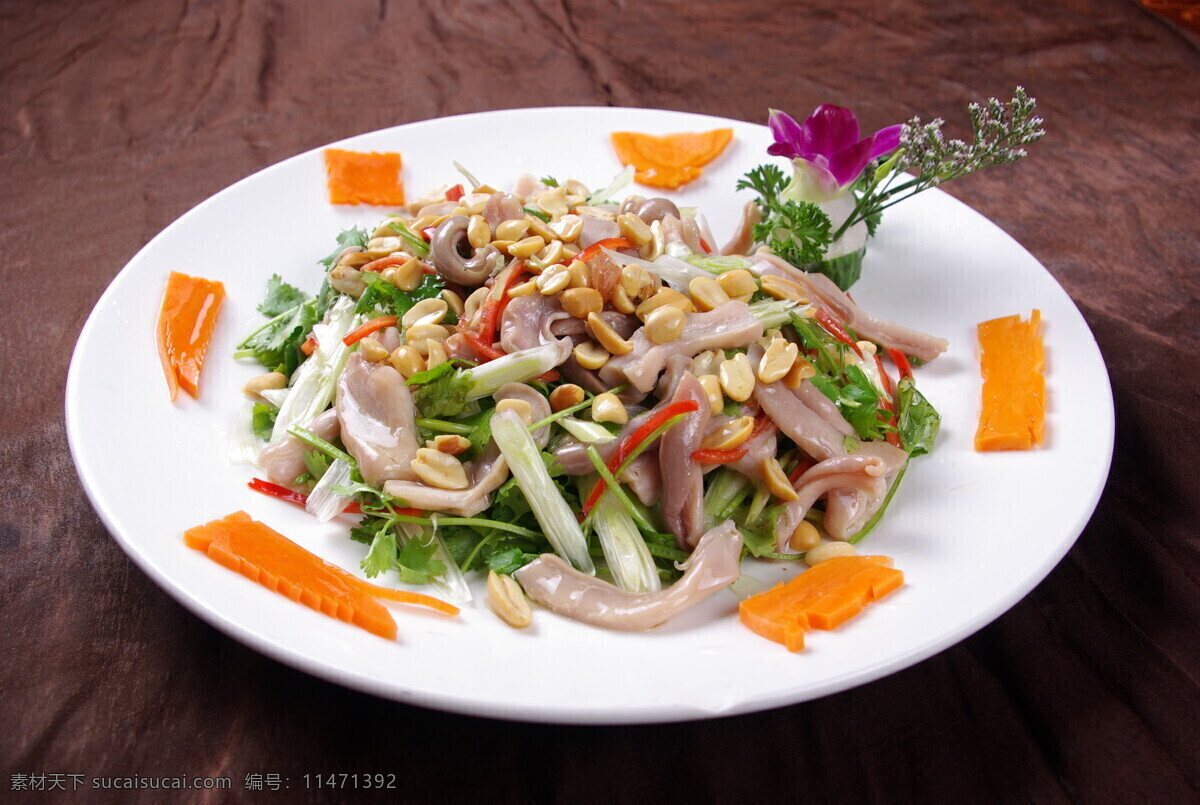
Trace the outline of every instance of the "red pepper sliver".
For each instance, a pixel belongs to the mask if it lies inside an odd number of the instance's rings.
[[[711,253],[712,249],[709,245],[703,238],[699,238],[699,244],[705,253]]]
[[[815,466],[816,462],[809,457],[800,461],[798,464],[788,476],[789,481],[794,485],[801,476],[808,470]]]
[[[727,450],[697,450],[692,453],[692,459],[702,464],[723,464],[732,463],[741,460],[748,452],[748,448],[738,448]]]
[[[750,435],[747,439],[747,442],[762,434],[769,428],[774,426],[773,420],[764,412],[756,418],[754,427]]]
[[[300,351],[307,356],[311,356],[318,346],[318,343],[314,337],[310,335],[302,345],[301,344]]]
[[[816,318],[823,328],[839,341],[851,347],[860,358],[863,356],[862,352],[855,341],[849,335],[845,330],[843,326],[827,309],[822,307],[817,310]]]
[[[901,378],[913,379],[913,373],[910,361],[906,355],[902,352],[893,348],[888,348],[888,354],[899,370]]]
[[[886,393],[890,398],[894,393],[893,385],[890,377],[886,371],[880,356],[876,354],[874,358]],[[886,397],[881,397],[879,405],[890,414],[885,421],[894,426],[897,422],[895,403]],[[894,446],[899,446],[899,435],[893,431],[889,431],[885,436],[886,440]]]
[[[306,505],[308,496],[304,494],[259,478],[254,478],[247,484],[250,488],[261,493],[303,506]],[[360,506],[357,502],[352,502],[344,509],[344,513],[354,514],[362,513]]]
[[[599,254],[602,248],[615,249],[631,249],[635,248],[634,244],[625,238],[619,237],[603,239],[592,244],[579,253],[576,258],[585,262]]]
[[[638,429],[623,440],[608,462],[609,472],[615,472],[636,447],[660,426],[677,415],[694,412],[700,407],[696,400],[684,400],[668,405],[650,417]],[[606,488],[606,481],[600,479],[581,508],[578,518],[581,522],[600,499]]]
[[[420,231],[423,237],[427,242],[431,242],[433,237],[436,232],[436,227],[428,227]]]
[[[451,188],[444,194],[447,201],[459,201],[464,195],[464,189],[461,184],[457,184]]]
[[[398,321],[397,317],[393,315],[384,315],[368,321],[346,335],[343,339],[343,343],[348,346],[353,345],[365,337],[379,330],[396,325]]]
[[[412,255],[398,252],[372,261],[362,266],[359,270],[380,273],[386,268],[401,265],[413,259]]]

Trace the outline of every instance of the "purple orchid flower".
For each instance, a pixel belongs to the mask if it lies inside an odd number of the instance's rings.
[[[795,167],[795,177],[788,195],[805,201],[822,202],[839,197],[857,179],[870,161],[899,147],[902,124],[889,126],[861,140],[858,122],[852,110],[830,104],[822,104],[800,125],[786,113],[770,109],[769,126],[776,140],[767,150],[772,155],[793,158]]]

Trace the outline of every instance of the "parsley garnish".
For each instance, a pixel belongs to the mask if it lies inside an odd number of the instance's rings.
[[[762,213],[762,222],[753,226],[752,234],[756,241],[762,242],[780,257],[798,267],[821,261],[828,246],[832,241],[830,230],[832,225],[828,215],[818,206],[810,202],[798,202],[783,198],[783,192],[788,182],[782,170],[774,165],[761,165],[748,173],[737,185],[737,189],[751,189],[758,193],[757,202]]]

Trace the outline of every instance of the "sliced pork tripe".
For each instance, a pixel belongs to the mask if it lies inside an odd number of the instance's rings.
[[[529,295],[512,298],[505,308],[500,321],[500,347],[506,352],[511,353],[558,341],[560,337],[551,332],[551,325],[559,321],[573,318],[563,309],[558,297],[534,293]]]
[[[833,316],[855,331],[859,337],[928,361],[934,360],[949,347],[946,340],[889,321],[878,319],[861,309],[830,279],[823,274],[802,272],[764,248],[755,253],[756,262],[751,270],[760,275],[775,275],[795,282],[808,291],[810,303],[828,308]]]
[[[480,459],[474,462],[467,468],[471,484],[468,488],[460,490],[445,490],[414,481],[389,481],[384,484],[385,493],[404,502],[408,506],[426,511],[438,512],[465,517],[472,517],[486,510],[490,504],[489,495],[501,486],[510,476],[507,464],[496,445],[491,444]]]
[[[671,403],[694,401],[698,404],[697,410],[684,415],[682,420],[666,431],[660,440],[659,465],[662,481],[661,510],[664,523],[668,531],[675,535],[680,546],[685,549],[691,549],[703,533],[703,466],[693,459],[692,454],[699,449],[705,435],[711,415],[707,395],[703,387],[692,373],[685,371],[678,383]]]
[[[531,600],[563,616],[594,626],[620,631],[643,631],[656,627],[732,584],[740,575],[739,562],[744,539],[730,519],[702,535],[694,552],[682,566],[683,576],[670,587],[656,593],[629,593],[611,584],[580,572],[556,555],[546,554],[513,573]]]
[[[338,380],[335,407],[340,426],[342,440],[347,450],[357,461],[359,470],[365,482],[376,488],[391,480],[412,480],[416,478],[410,466],[418,448],[412,398],[403,376],[389,364],[369,363],[356,353],[352,355]]]
[[[627,382],[641,392],[649,392],[654,388],[669,358],[674,355],[693,357],[701,352],[712,349],[733,349],[745,347],[764,335],[763,322],[755,317],[746,303],[739,301],[730,301],[716,307],[711,311],[685,314],[684,328],[679,338],[664,344],[652,344],[642,327],[631,336],[632,350],[624,355],[614,356],[599,370],[600,378],[612,387]]]
[[[857,454],[839,456],[819,462],[799,477],[793,486],[798,496],[797,500],[786,503],[776,522],[776,551],[786,552],[790,537],[814,503],[823,496],[837,492],[857,491],[867,498],[865,505],[873,511],[880,505],[887,490],[887,462],[879,456]]]
[[[312,446],[289,433],[277,442],[267,445],[259,454],[258,463],[272,482],[289,486],[294,484],[296,478],[308,472],[304,454],[316,450]],[[308,430],[326,441],[332,441],[338,438],[340,428],[335,409],[329,409],[315,418],[308,426]]]
[[[811,408],[782,382],[764,383],[759,381],[755,389],[755,396],[760,406],[782,432],[809,455],[819,460],[845,454],[845,432],[832,424]],[[755,359],[755,351],[751,349],[751,360]]]
[[[742,256],[747,254],[754,244],[753,227],[762,221],[761,209],[756,201],[749,201],[744,204],[741,218],[738,227],[721,251],[721,255],[733,255]]]
[[[383,486],[386,493],[401,500],[410,507],[466,517],[471,517],[484,511],[490,504],[489,495],[501,486],[509,477],[508,465],[493,441],[488,445],[481,458],[466,465],[470,486],[461,490],[444,490],[415,481],[390,481]],[[533,421],[539,421],[551,415],[550,403],[540,392],[526,384],[512,382],[502,385],[492,397],[497,403],[508,399],[521,400],[530,405]],[[550,436],[550,426],[544,426],[531,435],[540,449],[545,448]]]

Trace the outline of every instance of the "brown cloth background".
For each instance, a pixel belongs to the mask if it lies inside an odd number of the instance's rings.
[[[752,2],[379,2],[143,1],[124,3],[0,2],[0,389],[0,640],[0,800],[53,800],[10,792],[11,774],[229,775],[235,790],[178,800],[339,800],[343,793],[302,787],[305,772],[395,772],[401,801],[755,801],[782,795],[790,801],[1195,802],[1200,788],[1200,551],[1196,481],[1200,420],[1197,145],[1200,141],[1200,60],[1195,37],[1126,0]],[[529,726],[449,715],[384,701],[311,678],[243,647],[184,610],[130,563],[89,507],[69,458],[63,424],[63,387],[74,341],[93,303],[130,256],[176,217],[234,180],[291,155],[358,132],[444,115],[500,108],[566,104],[662,107],[763,122],[770,105],[801,115],[827,100],[854,108],[867,131],[912,117],[945,115],[961,131],[968,100],[1009,93],[1019,83],[1038,96],[1049,134],[1026,163],[954,182],[948,190],[993,219],[1044,263],[1080,306],[1109,362],[1118,417],[1116,452],[1107,492],[1077,545],[1044,583],[1003,617],[959,645],[899,674],[836,696],[770,712],[699,723],[627,728]],[[255,772],[289,777],[287,794],[245,793],[244,776]],[[166,801],[162,793],[129,796],[82,791],[63,800]]]

